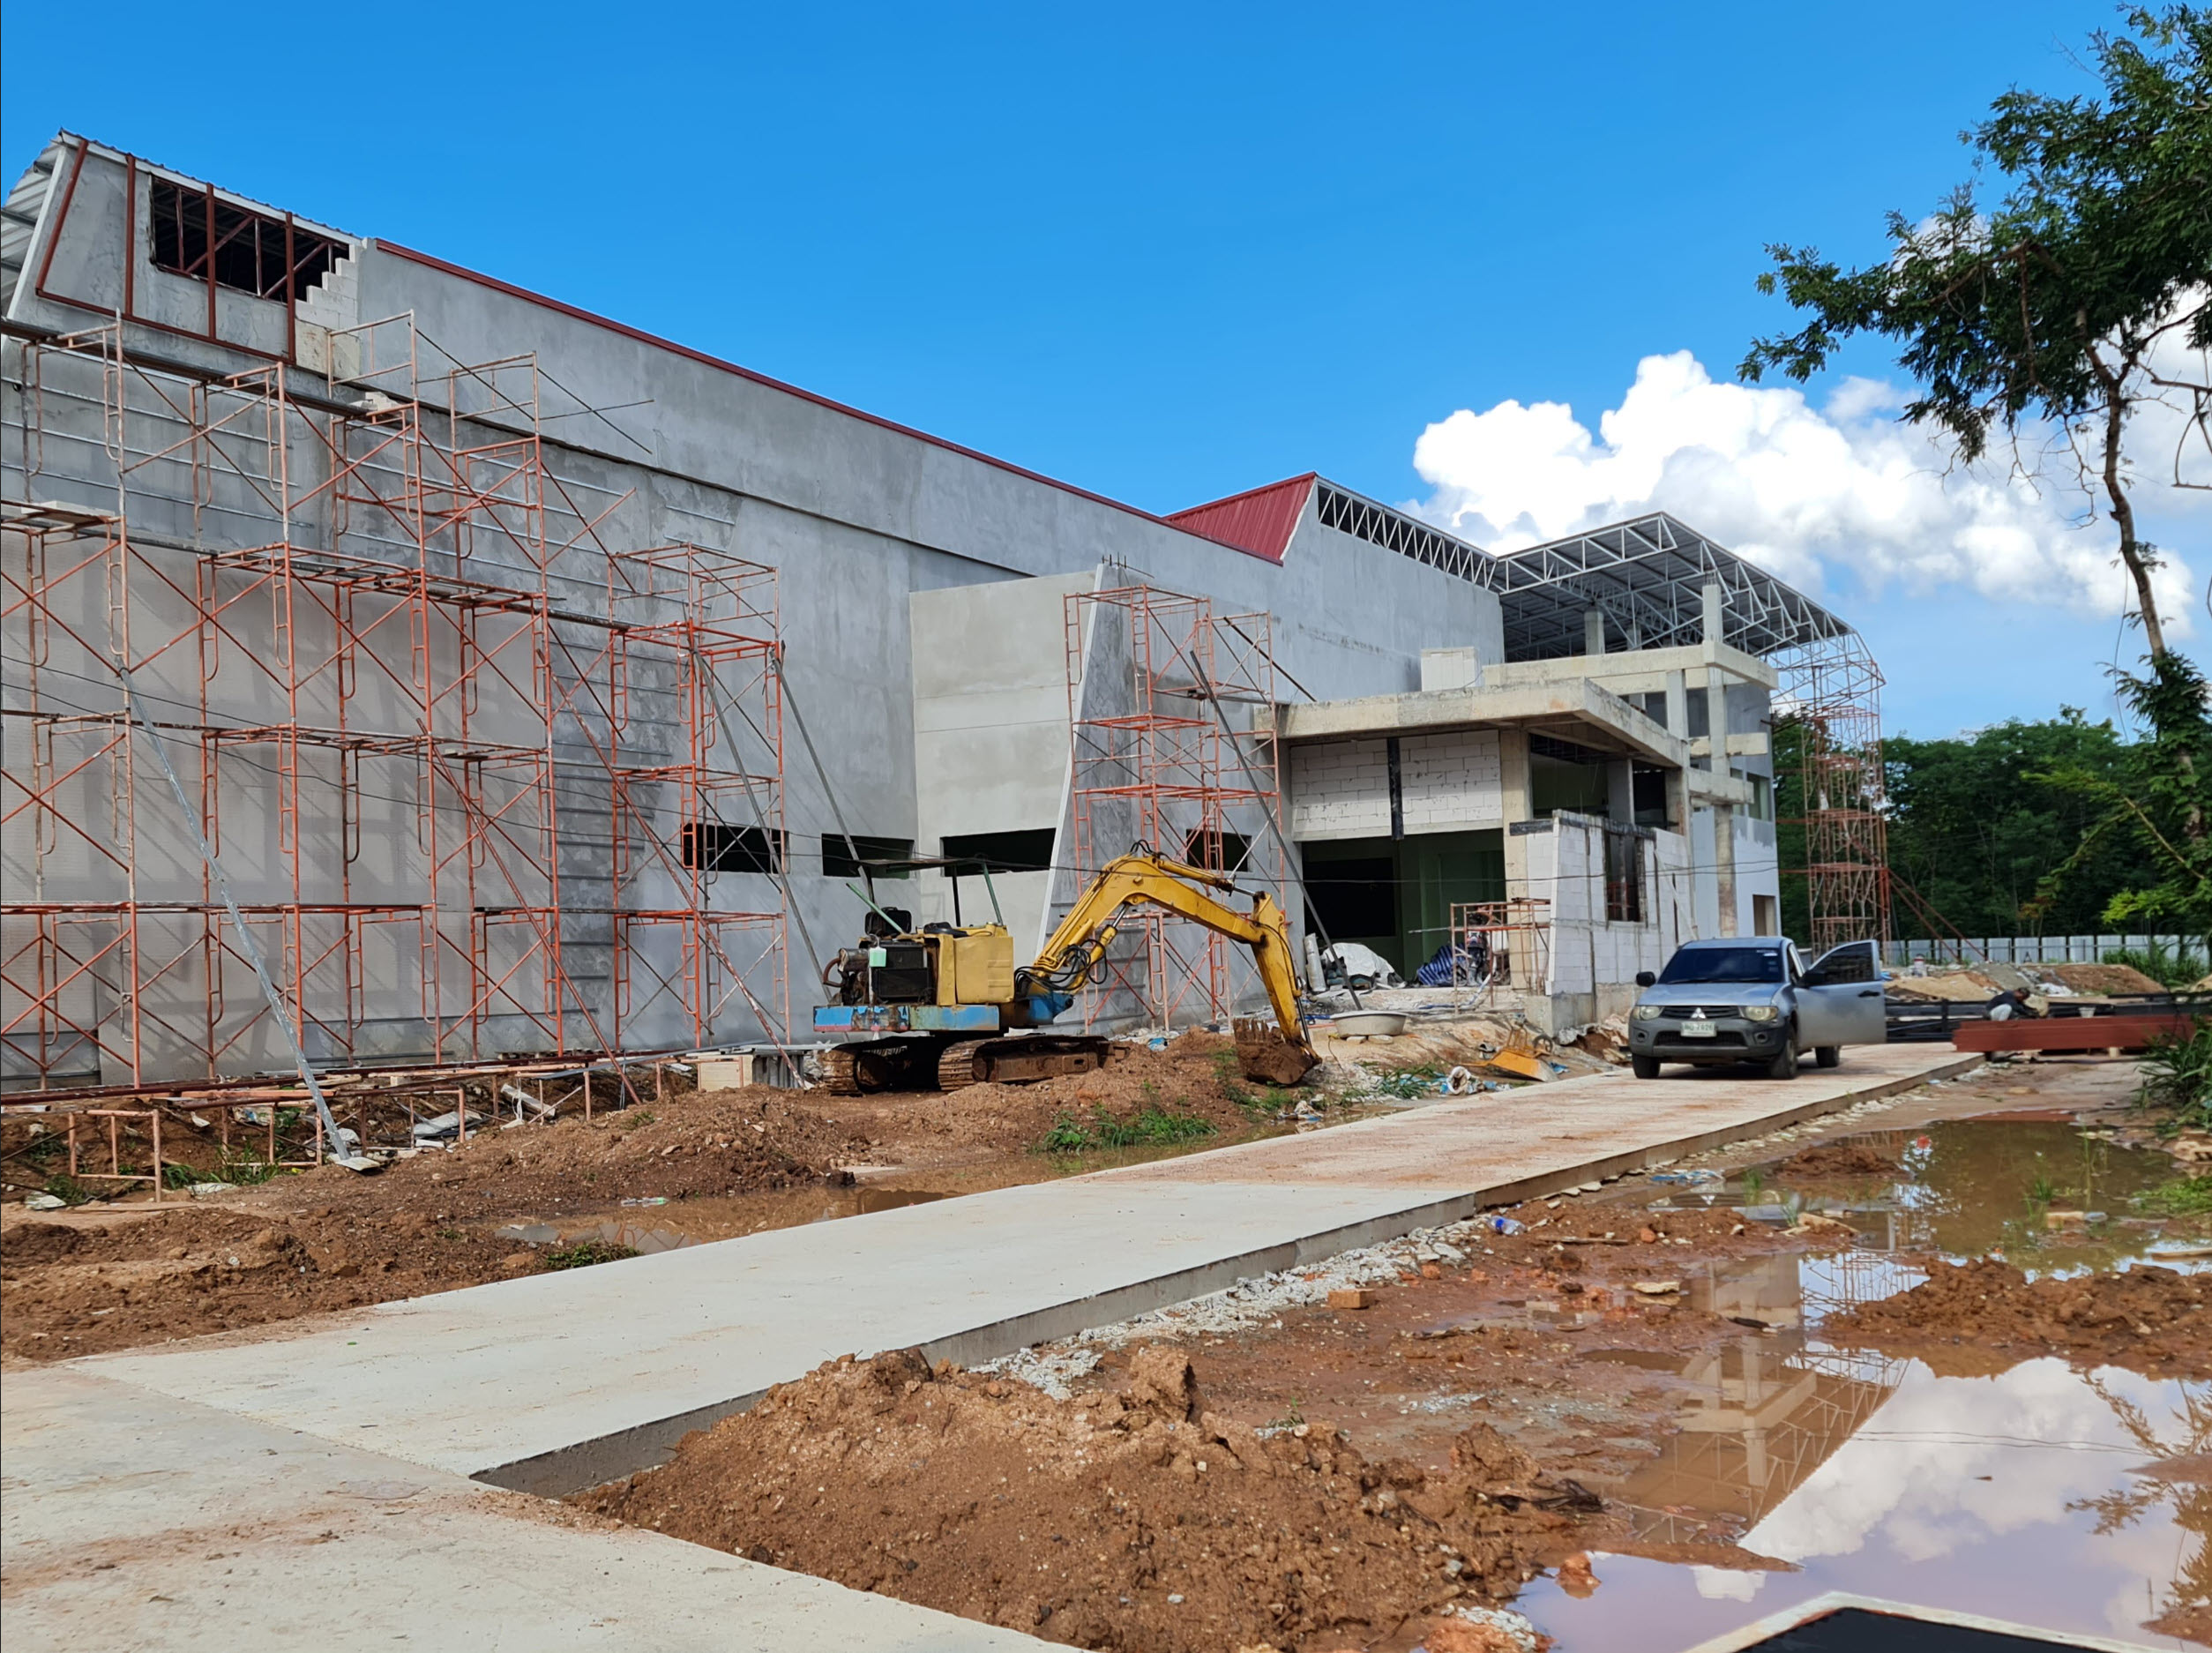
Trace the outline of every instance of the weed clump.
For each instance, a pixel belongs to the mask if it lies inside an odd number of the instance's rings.
[[[1069,1154],[1099,1149],[1177,1144],[1208,1138],[1216,1133],[1214,1125],[1200,1116],[1173,1112],[1154,1102],[1126,1120],[1116,1119],[1102,1104],[1094,1104],[1087,1123],[1066,1110],[1057,1114],[1050,1129],[1040,1144],[1040,1151],[1050,1154]]]
[[[596,1265],[635,1257],[639,1254],[633,1247],[597,1240],[587,1240],[567,1246],[549,1250],[542,1254],[547,1267],[551,1269],[566,1269]]]

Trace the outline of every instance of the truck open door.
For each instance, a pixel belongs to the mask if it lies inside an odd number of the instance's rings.
[[[1821,955],[1806,971],[1797,988],[1801,1043],[1818,1048],[1887,1043],[1885,990],[1876,943],[1871,939],[1842,944]]]

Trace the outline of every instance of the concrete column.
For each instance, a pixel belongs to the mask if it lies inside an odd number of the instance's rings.
[[[1726,747],[1729,730],[1726,688],[1722,673],[1716,669],[1708,669],[1706,696],[1711,754],[1708,766],[1715,774],[1725,774],[1730,772]]]
[[[1723,588],[1718,581],[1708,581],[1701,589],[1702,623],[1702,641],[1716,646],[1724,642],[1725,601]]]
[[[1715,838],[1715,871],[1717,893],[1719,934],[1730,938],[1739,933],[1737,882],[1733,838],[1734,806],[1716,800],[1713,806]]]
[[[1665,726],[1669,733],[1679,739],[1688,739],[1688,700],[1685,677],[1684,671],[1677,670],[1667,673],[1665,690]]]
[[[1501,811],[1506,830],[1503,834],[1506,894],[1511,898],[1525,897],[1529,894],[1527,839],[1512,832],[1513,824],[1530,819],[1530,795],[1528,735],[1521,729],[1502,729],[1498,731]]]
[[[1607,764],[1608,794],[1608,816],[1612,821],[1622,824],[1633,824],[1634,818],[1634,793],[1632,759],[1622,758],[1609,760]]]
[[[1606,653],[1606,633],[1604,615],[1597,608],[1586,610],[1585,618],[1584,654],[1597,655]]]

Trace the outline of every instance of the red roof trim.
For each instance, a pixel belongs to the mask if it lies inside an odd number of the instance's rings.
[[[1168,522],[1280,565],[1318,475],[1312,472],[1169,514]]]
[[[1085,499],[1240,550],[1248,549],[1139,508],[806,390],[736,363],[519,286],[385,239],[370,242],[377,250],[492,289],[840,413]]]

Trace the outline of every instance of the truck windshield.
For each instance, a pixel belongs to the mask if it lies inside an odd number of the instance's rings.
[[[1687,947],[1675,954],[1657,979],[1663,984],[1739,983],[1775,984],[1783,980],[1781,953],[1772,947]]]

